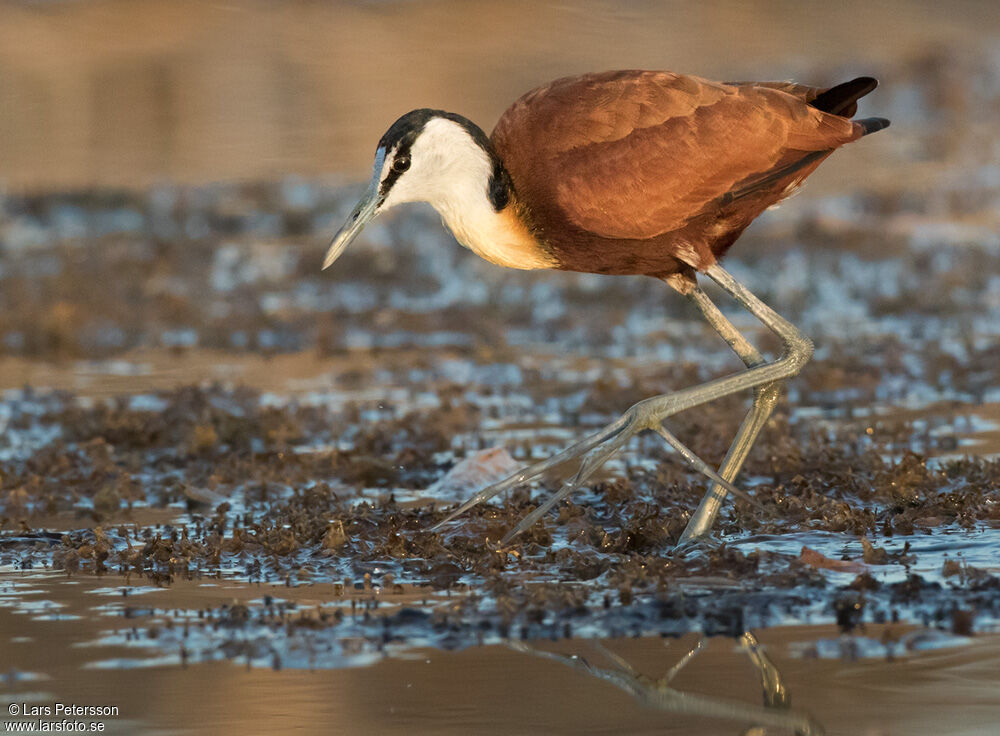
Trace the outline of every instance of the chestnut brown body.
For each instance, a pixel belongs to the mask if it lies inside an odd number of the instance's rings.
[[[889,123],[880,119],[851,121],[857,98],[873,89],[876,81],[865,78],[835,88],[840,93],[789,83],[720,83],[668,72],[618,71],[561,79],[525,94],[502,115],[490,139],[512,182],[514,206],[556,269],[609,274],[649,274],[682,285],[695,270],[705,270],[721,257],[755,217],[791,193],[835,149]]]

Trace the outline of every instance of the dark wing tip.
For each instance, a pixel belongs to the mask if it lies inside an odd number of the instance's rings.
[[[812,107],[831,114],[850,116],[856,111],[856,101],[873,91],[878,85],[878,81],[872,77],[859,77],[835,86],[821,93],[809,103]]]
[[[878,87],[878,81],[876,78],[868,76],[863,76],[850,81],[846,84],[854,85],[864,88],[864,91],[858,97],[862,97],[868,94],[876,88]]]
[[[890,126],[890,120],[878,117],[872,117],[853,121],[862,126],[863,131],[863,135],[866,135],[880,131]]]

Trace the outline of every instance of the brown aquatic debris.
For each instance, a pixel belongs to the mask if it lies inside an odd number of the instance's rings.
[[[863,573],[868,571],[868,567],[864,564],[860,562],[847,560],[837,560],[830,558],[811,548],[803,546],[800,555],[797,559],[799,562],[816,568],[826,569],[839,572]]]

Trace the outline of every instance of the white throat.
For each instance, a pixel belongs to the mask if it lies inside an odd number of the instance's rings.
[[[509,206],[500,212],[495,211],[488,194],[493,165],[489,155],[473,139],[461,124],[445,118],[435,117],[428,122],[414,142],[410,151],[412,166],[391,186],[382,209],[406,202],[427,201],[438,211],[447,227],[461,244],[487,260],[503,266],[524,269],[545,268],[553,266]],[[392,161],[392,151],[386,155],[386,169],[382,176],[383,180]]]

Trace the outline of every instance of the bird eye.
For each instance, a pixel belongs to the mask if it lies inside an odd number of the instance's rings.
[[[411,160],[408,155],[397,156],[393,161],[392,166],[393,170],[399,173],[404,172],[410,168]]]

